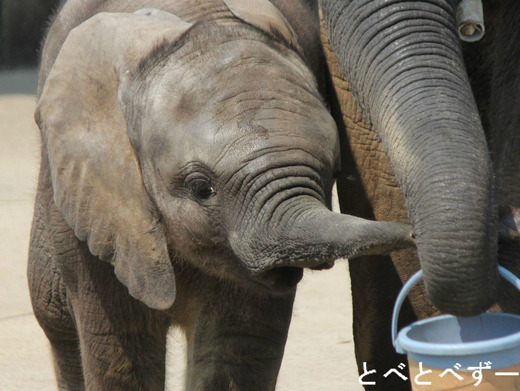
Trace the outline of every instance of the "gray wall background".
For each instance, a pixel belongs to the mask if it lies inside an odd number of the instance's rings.
[[[61,0],[0,0],[0,68],[11,68],[18,65],[36,65],[37,61],[40,44],[49,22],[50,17],[59,6]]]

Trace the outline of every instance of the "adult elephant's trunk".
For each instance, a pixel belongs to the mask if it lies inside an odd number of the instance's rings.
[[[322,8],[335,54],[362,107],[369,115],[388,155],[406,199],[409,215],[413,228],[428,295],[433,304],[442,311],[462,315],[475,314],[486,309],[494,300],[497,277],[496,245],[497,241],[496,207],[493,195],[492,172],[486,141],[464,66],[454,18],[457,0],[402,1],[388,0],[322,1]]]

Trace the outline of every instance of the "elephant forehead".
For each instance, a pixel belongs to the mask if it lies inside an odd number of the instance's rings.
[[[300,154],[302,160],[312,157],[328,165],[333,163],[337,156],[339,145],[334,127],[328,127],[315,123],[307,118],[300,119],[296,121],[280,117],[268,117],[258,118],[246,124],[236,123],[221,127],[220,131],[216,135],[214,145],[222,147],[217,158],[217,162],[229,160],[234,161],[249,161],[260,158],[267,164],[272,159],[278,159],[278,155],[286,155],[289,151],[296,154]]]
[[[293,110],[299,110],[296,106],[322,104],[318,95],[314,76],[299,57],[285,48],[274,48],[254,36],[240,39],[237,38],[214,42],[209,46],[202,44],[193,49],[190,44],[170,56],[167,62],[158,71],[153,73],[154,77],[147,89],[154,109],[158,114],[169,110],[177,121],[189,120],[201,111],[212,111],[213,117],[224,117],[227,113],[240,116],[243,109],[253,110],[267,106],[274,101],[291,105]]]
[[[223,148],[223,140],[217,140],[211,128],[208,124],[209,120],[198,117],[188,122],[180,123],[163,118],[153,122],[152,126],[146,130],[146,135],[143,139],[143,149],[146,154],[152,157],[171,159],[173,156],[180,160],[200,160],[200,156],[205,156],[209,161],[218,149]]]
[[[220,176],[232,175],[237,171],[247,167],[246,171],[254,171],[266,167],[276,167],[286,165],[305,165],[314,167],[320,171],[332,169],[336,163],[339,153],[339,149],[335,133],[325,135],[307,128],[305,132],[298,131],[288,132],[285,126],[275,130],[258,124],[238,125],[231,127],[224,127],[217,131],[205,122],[194,121],[188,125],[176,129],[172,127],[169,131],[155,131],[150,138],[146,149],[148,155],[163,172],[168,172],[172,175],[190,162],[200,162]]]
[[[196,55],[192,52],[187,53],[179,52],[172,56],[147,87],[149,98],[142,122],[144,134],[142,138],[151,156],[162,156],[165,164],[182,165],[191,161],[199,161],[214,170],[219,163],[226,168],[234,162],[251,160],[269,151],[305,150],[328,164],[336,159],[338,146],[335,123],[325,107],[317,91],[314,77],[299,57],[287,51],[279,51],[251,36],[245,44],[235,40],[219,42]],[[179,63],[179,56],[188,60]]]
[[[198,108],[197,113],[179,117],[177,108],[166,108],[148,120],[147,129],[143,128],[144,149],[152,156],[166,155],[166,159],[174,159],[185,162],[199,161],[211,168],[224,161],[241,161],[250,159],[267,151],[302,150],[319,157],[319,160],[329,163],[335,161],[338,151],[338,137],[334,121],[324,107],[317,101],[313,104],[299,102],[295,100],[269,99],[246,99],[242,95],[242,100],[230,105],[217,101]],[[264,92],[255,92],[256,97]],[[233,99],[241,99],[236,95]]]

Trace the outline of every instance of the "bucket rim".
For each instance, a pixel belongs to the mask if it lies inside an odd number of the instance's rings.
[[[433,356],[467,356],[477,354],[483,354],[520,348],[520,330],[514,333],[501,337],[480,341],[471,342],[449,343],[427,342],[418,341],[408,337],[408,333],[413,329],[421,326],[430,323],[445,319],[457,319],[457,317],[452,315],[443,315],[418,321],[400,330],[397,338],[396,343],[405,353],[418,354]],[[499,313],[485,312],[476,317],[489,316],[496,316],[520,319],[519,315],[507,313]]]
[[[405,352],[401,345],[397,343],[398,329],[398,319],[400,310],[406,298],[406,297],[416,283],[417,284],[422,278],[424,271],[420,270],[412,276],[403,286],[396,300],[392,314],[391,327],[391,336],[393,345],[397,353],[404,354]],[[509,282],[520,292],[520,280],[512,273],[503,267],[499,265],[498,269],[500,276]],[[422,322],[429,320],[427,319],[414,323],[417,324],[422,324]],[[502,341],[498,337],[496,340]],[[450,316],[449,314],[444,316]],[[405,343],[409,341],[405,341]]]

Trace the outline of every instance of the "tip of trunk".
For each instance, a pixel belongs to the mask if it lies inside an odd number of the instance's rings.
[[[466,233],[462,232],[458,235],[454,234],[444,240],[428,242],[432,239],[430,237],[425,243],[422,238],[418,238],[418,253],[422,269],[423,269],[426,292],[432,304],[442,312],[458,316],[473,316],[485,311],[496,301],[498,292],[498,269],[496,247],[496,241],[488,240],[486,232],[480,240],[469,240]],[[438,243],[445,243],[440,247]]]

